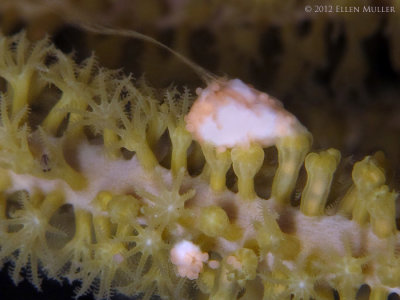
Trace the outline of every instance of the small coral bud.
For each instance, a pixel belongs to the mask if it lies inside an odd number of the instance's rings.
[[[306,185],[302,195],[300,209],[302,213],[308,216],[314,216],[323,215],[330,188],[334,173],[340,160],[340,153],[337,149],[330,149],[319,154],[313,153],[308,154],[305,160],[305,166],[308,176]]]
[[[390,192],[388,185],[383,185],[372,192],[368,207],[368,212],[369,212],[372,225],[372,229],[375,234],[376,235],[381,238],[385,238],[393,234],[396,230],[396,211],[395,202],[397,195],[395,192]]]
[[[312,142],[312,138],[310,134],[302,134],[302,135],[286,137],[278,140],[277,144],[279,165],[272,184],[272,197],[277,201],[281,203],[288,203],[295,186],[299,171],[305,156],[309,150]]]
[[[215,206],[210,206],[208,207],[202,208],[199,219],[199,227],[202,232],[209,236],[213,237],[217,237],[223,235],[229,227],[230,225],[229,219],[225,211],[221,207]]]
[[[210,184],[211,188],[215,191],[221,191],[225,190],[226,186],[226,174],[230,167],[231,163],[230,150],[226,150],[220,151],[209,144],[202,144],[201,147],[208,165],[210,168]]]
[[[233,148],[231,152],[231,156],[233,164],[233,168],[238,178],[238,191],[240,196],[244,199],[254,199],[256,195],[254,188],[254,177],[261,167],[263,163],[264,157],[264,151],[258,144],[253,144],[248,147],[237,147]]]
[[[174,245],[170,252],[170,257],[171,261],[177,268],[178,273],[180,277],[186,277],[191,280],[197,279],[200,273],[203,269],[203,263],[208,260],[208,254],[201,252],[201,250],[198,246],[187,240],[184,240]]]
[[[209,260],[208,265],[211,269],[217,269],[221,266],[220,265],[219,261],[215,260]]]
[[[232,281],[236,281],[243,288],[247,280],[253,280],[256,276],[256,272],[258,264],[258,259],[256,255],[252,249],[242,248],[229,255],[226,259],[227,276],[228,280]]]

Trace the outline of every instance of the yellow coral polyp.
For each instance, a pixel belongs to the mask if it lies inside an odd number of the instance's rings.
[[[231,159],[230,150],[228,149],[223,149],[219,150],[209,144],[202,144],[201,146],[207,165],[206,165],[209,169],[210,173],[209,178],[210,176],[210,186],[213,190],[218,192],[222,191],[226,189],[226,175],[232,163]]]
[[[207,235],[213,237],[223,236],[226,231],[230,227],[229,219],[225,211],[221,207],[217,206],[210,206],[202,209],[199,218],[199,229]]]
[[[331,185],[333,175],[340,160],[340,152],[335,149],[327,149],[329,150],[319,153],[321,154],[313,153],[308,154],[305,160],[305,166],[308,176],[306,185],[302,193],[300,209],[303,214],[310,216],[314,216],[323,215]]]
[[[341,203],[340,207],[340,211],[346,214],[351,214],[356,203],[363,201],[362,193],[364,193],[364,188],[369,192],[372,188],[379,186],[385,182],[385,176],[381,169],[378,165],[378,162],[372,157],[368,156],[361,161],[356,163],[354,166],[352,174],[354,185],[348,192]],[[365,212],[365,208],[362,210]]]
[[[0,76],[8,86],[7,93],[0,92],[0,261],[12,263],[11,276],[16,284],[22,279],[21,271],[25,270],[29,281],[40,290],[42,273],[51,278],[80,282],[76,297],[92,292],[96,299],[110,299],[116,292],[130,296],[139,295],[148,300],[155,294],[165,299],[205,298],[218,300],[249,299],[334,299],[334,290],[344,299],[353,299],[362,284],[371,285],[370,299],[384,299],[389,292],[400,293],[400,258],[396,250],[399,242],[395,208],[398,188],[387,181],[381,152],[353,164],[352,185],[341,199],[329,199],[329,193],[343,181],[345,169],[339,166],[340,152],[334,149],[309,153],[313,137],[277,100],[238,80],[219,79],[200,91],[194,105],[188,89],[181,93],[173,87],[160,94],[143,82],[99,67],[93,55],[80,65],[57,49],[46,39],[32,46],[23,33],[11,38],[0,37]],[[172,251],[181,241],[190,241],[192,252],[181,257]],[[249,124],[242,129],[235,120],[236,114],[242,118],[249,116]],[[278,165],[273,165],[268,147],[276,146]],[[308,178],[301,192],[303,182],[297,178],[304,171]],[[40,117],[31,107],[45,107]],[[44,60],[49,54],[56,56],[51,64]],[[301,191],[300,207],[291,206],[297,202]],[[252,127],[266,122],[268,126]],[[233,118],[226,111],[235,111]],[[331,215],[325,214],[327,204]],[[205,99],[205,105],[196,105]],[[263,192],[258,194],[261,183]]]
[[[177,175],[182,168],[185,170],[187,169],[187,151],[192,142],[192,137],[185,127],[184,117],[188,112],[190,104],[190,95],[187,89],[180,98],[178,92],[173,93],[167,92],[166,97],[166,102],[168,105],[168,113],[167,126],[172,145],[171,162],[171,169],[173,174]]]
[[[305,157],[311,146],[312,139],[310,135],[307,134],[293,137],[287,137],[279,140],[277,144],[279,164],[272,185],[272,197],[281,203],[288,203],[293,192],[300,168],[303,163]]]
[[[383,238],[388,237],[396,232],[396,227],[396,206],[395,202],[398,195],[394,192],[390,192],[388,185],[384,185],[380,187],[375,189],[372,193],[368,210],[370,216],[372,228],[373,231],[378,237]]]
[[[50,40],[46,38],[32,45],[27,40],[25,32],[22,32],[11,38],[6,38],[2,37],[0,43],[0,76],[7,80],[8,85],[11,89],[10,93],[14,100],[13,101],[11,107],[11,116],[14,116],[29,103],[33,95],[38,94],[43,87],[43,83],[38,80],[38,68],[44,68],[44,61],[47,55],[48,55],[54,51],[54,46],[50,45]],[[16,51],[9,51],[15,46]]]
[[[251,145],[248,147],[239,147],[233,148],[231,152],[231,156],[235,173],[238,177],[238,191],[240,196],[244,199],[254,199],[256,195],[254,188],[254,177],[261,167],[264,159],[264,151],[260,146],[256,145]]]
[[[95,72],[95,60],[93,56],[84,61],[81,66],[76,65],[76,64],[71,57],[64,55],[57,55],[58,60],[59,58],[62,62],[51,66],[49,70],[43,74],[45,80],[59,88],[62,92],[62,95],[58,102],[52,107],[42,124],[43,128],[52,135],[56,135],[60,125],[63,120],[68,113],[68,109],[86,110],[91,91],[90,90],[95,88],[95,87],[92,81],[93,77],[91,73]],[[81,119],[81,115],[74,112],[73,111],[69,117],[71,121],[76,122]],[[75,130],[80,129],[78,126]]]

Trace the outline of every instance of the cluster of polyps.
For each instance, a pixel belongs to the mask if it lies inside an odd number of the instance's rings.
[[[241,196],[247,199],[255,197],[253,182],[254,177],[261,167],[264,159],[264,148],[276,145],[279,152],[279,167],[273,185],[272,197],[281,201],[288,201],[295,185],[299,170],[311,144],[311,136],[295,117],[283,108],[281,102],[266,94],[258,91],[237,79],[210,84],[206,89],[197,91],[198,97],[186,118],[187,129],[201,145],[206,159],[211,169],[211,186],[216,190],[225,189],[225,175],[232,162],[235,173],[238,177],[238,189]]]
[[[334,149],[307,154],[311,146],[311,134],[277,100],[237,80],[219,80],[198,91],[198,97],[189,112],[189,94],[169,89],[163,97],[142,82],[136,84],[128,77],[98,68],[93,57],[79,65],[44,40],[32,48],[23,35],[0,39],[0,76],[7,82],[7,93],[2,93],[0,137],[0,259],[15,264],[10,273],[15,283],[20,281],[20,271],[28,267],[28,279],[40,289],[39,267],[52,278],[82,281],[77,297],[92,290],[97,298],[109,298],[115,291],[129,295],[142,293],[147,300],[155,293],[164,298],[185,299],[196,291],[213,299],[235,299],[243,296],[252,299],[319,299],[332,297],[335,288],[342,299],[354,299],[358,288],[365,283],[371,286],[371,299],[384,299],[390,291],[398,292],[400,284],[400,260],[396,250],[398,239],[394,212],[396,194],[385,184],[384,158],[378,153],[355,164],[352,173],[353,184],[336,207],[340,214],[329,216],[324,214],[340,161],[340,153]],[[275,173],[273,180],[263,182],[272,196],[268,200],[258,196],[254,177],[271,171]],[[290,205],[303,163],[308,178],[300,197],[300,210]],[[265,162],[264,155],[272,145],[278,149],[278,167]],[[194,177],[189,169],[202,172]],[[44,100],[51,98],[53,107]]]
[[[280,102],[266,94],[258,91],[236,79],[212,83],[205,90],[197,89],[198,98],[186,118],[187,129],[200,144],[210,170],[210,185],[213,190],[219,192],[224,190],[226,174],[231,164],[238,179],[237,188],[242,200],[258,201],[254,188],[254,177],[263,165],[264,155],[263,149],[275,145],[278,151],[279,164],[272,185],[270,206],[280,214],[278,225],[273,214],[264,212],[263,225],[256,221],[257,215],[253,216],[260,256],[267,255],[269,276],[264,276],[264,298],[291,297],[305,299],[318,297],[316,281],[322,279],[338,291],[342,299],[353,299],[360,284],[364,282],[370,284],[372,289],[371,298],[385,298],[389,290],[396,289],[400,281],[387,285],[384,278],[379,278],[363,271],[366,261],[374,269],[379,265],[373,258],[378,244],[398,244],[397,232],[395,224],[395,205],[396,193],[390,191],[385,181],[382,152],[355,164],[352,176],[354,184],[340,202],[337,210],[343,215],[349,216],[363,228],[349,228],[348,220],[335,219],[327,216],[323,218],[333,178],[341,158],[340,152],[334,149],[308,154],[312,140],[311,136],[295,117],[284,109]],[[346,258],[335,274],[326,275],[321,263],[325,263],[326,257],[323,253],[319,253],[317,263],[308,261],[307,254],[316,253],[331,246]],[[312,268],[300,276],[305,278],[311,274],[310,284],[305,285],[303,279],[296,282],[297,275],[284,274],[281,262],[301,259],[319,267]],[[303,161],[307,176],[307,181],[301,194],[300,207],[301,215],[288,208],[282,209],[282,204],[288,205]],[[332,228],[324,228],[326,232],[317,233],[311,229],[297,228],[308,223],[305,227],[324,223],[325,219],[337,230],[337,234],[331,235]],[[208,213],[210,224],[217,224],[203,232],[220,231],[221,224],[225,224],[223,217],[216,217],[214,213]],[[370,219],[372,232],[366,233],[369,237],[364,241],[356,239],[349,243],[348,238],[358,234],[363,230]],[[288,211],[298,215],[292,229],[285,227],[294,220],[283,220]],[[240,263],[229,255],[224,264],[241,268]],[[327,238],[320,235],[327,235],[335,240],[323,244]],[[305,236],[303,234],[316,234],[320,240]],[[295,267],[290,263],[289,271],[295,271],[299,266]],[[294,235],[281,231],[293,231]],[[238,204],[239,209],[248,207]],[[353,280],[348,280],[347,276],[352,276]],[[287,291],[281,292],[279,286]],[[334,278],[329,280],[323,276]],[[312,217],[308,219],[302,215]],[[354,254],[351,247],[355,247]],[[278,257],[282,260],[277,262]]]

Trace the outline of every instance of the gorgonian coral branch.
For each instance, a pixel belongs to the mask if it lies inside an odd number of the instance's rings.
[[[384,299],[391,292],[400,293],[399,257],[396,251],[399,241],[394,212],[397,193],[387,186],[382,154],[378,153],[354,164],[351,187],[339,201],[333,202],[330,198],[332,191],[344,177],[340,152],[334,148],[310,154],[312,137],[305,127],[275,99],[238,80],[217,80],[200,90],[193,105],[190,92],[171,88],[161,94],[142,81],[135,82],[132,77],[100,68],[93,55],[79,65],[69,56],[53,48],[47,39],[31,46],[22,33],[13,38],[0,38],[0,76],[7,82],[8,90],[1,92],[0,159],[0,260],[12,262],[12,277],[17,284],[24,268],[36,288],[41,287],[40,272],[52,278],[80,282],[76,297],[92,292],[99,299],[112,297],[115,293],[139,295],[148,300],[154,293],[165,299],[185,299],[204,296],[210,299],[229,300],[244,297],[251,299],[333,299],[333,289],[344,299],[353,299],[362,283],[370,285],[370,299]],[[300,207],[292,206],[294,190],[301,190]],[[32,77],[40,82],[40,96],[32,90]],[[305,185],[297,180],[303,164],[307,179]],[[272,161],[270,147],[278,149]],[[32,109],[33,104],[43,109],[40,113]],[[261,197],[260,189],[271,198]],[[328,204],[331,215],[325,214]]]

